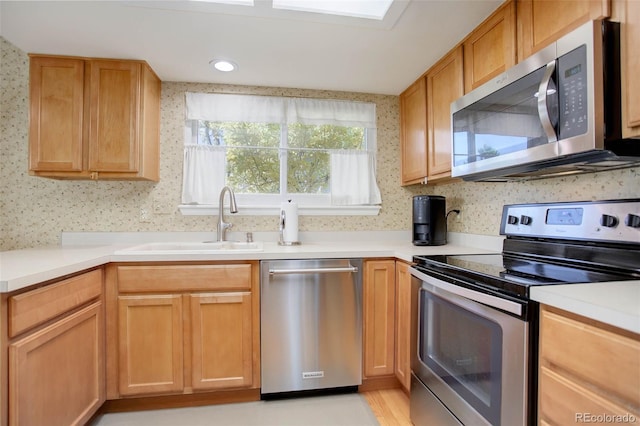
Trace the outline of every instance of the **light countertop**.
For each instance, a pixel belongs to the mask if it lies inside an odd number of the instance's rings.
[[[419,247],[413,245],[403,233],[373,233],[351,233],[333,241],[329,238],[312,238],[298,246],[279,246],[276,242],[264,241],[264,251],[227,254],[121,254],[121,250],[142,243],[138,235],[133,239],[107,233],[91,236],[74,236],[63,238],[63,245],[10,251],[0,252],[0,293],[14,292],[30,286],[112,262],[167,261],[205,261],[328,258],[334,257],[373,258],[389,257],[411,262],[414,255],[495,253],[501,251],[502,238],[498,237],[463,234],[451,234],[448,245]],[[531,288],[531,298],[536,301],[640,334],[640,280],[625,282],[573,284],[538,287]],[[162,235],[161,241],[174,237]],[[89,244],[80,246],[79,240]]]
[[[159,254],[134,253],[122,254],[123,249],[140,244],[140,240],[116,235],[82,236],[90,245],[78,245],[79,239],[68,238],[64,245],[0,252],[0,293],[12,292],[29,286],[111,262],[168,261],[207,261],[285,259],[324,258],[338,257],[368,258],[391,257],[411,262],[414,255],[445,254],[471,254],[487,252],[500,252],[501,239],[495,240],[493,236],[483,244],[477,244],[474,236],[466,238],[453,238],[451,243],[441,246],[416,247],[405,239],[400,239],[396,233],[390,234],[380,233],[379,238],[369,233],[360,241],[352,239],[353,234],[344,236],[339,241],[324,241],[319,237],[298,246],[280,246],[275,242],[264,241],[264,250],[257,252],[242,252],[227,254],[197,253]],[[185,236],[181,233],[170,238],[180,238]],[[464,244],[469,240],[473,245]],[[199,236],[199,241],[203,240],[203,236]]]
[[[623,281],[616,282],[573,284],[533,287],[531,291],[531,298],[539,302],[620,328],[640,334],[640,281]]]

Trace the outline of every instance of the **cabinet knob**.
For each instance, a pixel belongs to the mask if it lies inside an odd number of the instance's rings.
[[[91,180],[98,180],[98,172],[91,172],[90,177]]]

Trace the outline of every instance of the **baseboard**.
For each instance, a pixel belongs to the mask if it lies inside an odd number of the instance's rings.
[[[180,395],[171,395],[133,398],[126,398],[115,400],[109,400],[104,403],[99,412],[100,414],[116,412],[137,411],[171,408],[179,408],[218,404],[222,404],[255,401],[260,401],[260,389],[247,389],[243,390],[221,391]]]
[[[398,388],[402,386],[394,374],[389,376],[385,376],[372,378],[364,378],[361,385],[358,388],[358,392],[364,392],[385,389],[389,389]]]

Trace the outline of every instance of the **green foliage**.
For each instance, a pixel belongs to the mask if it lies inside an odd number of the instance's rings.
[[[227,146],[227,183],[239,193],[279,194],[280,190],[280,152],[286,153],[287,169],[287,193],[329,194],[330,168],[329,149],[366,149],[364,133],[364,129],[358,128],[326,125],[320,126],[295,123],[287,127],[287,150],[281,149],[281,129],[279,124],[200,122],[199,143],[213,145]]]

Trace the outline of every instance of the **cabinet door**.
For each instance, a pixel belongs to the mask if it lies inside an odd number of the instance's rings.
[[[504,4],[466,38],[463,44],[464,56],[464,67],[465,93],[469,92],[516,64],[516,21],[515,0]]]
[[[363,308],[364,322],[363,326],[364,362],[364,376],[369,377],[394,374],[395,335],[395,260],[372,260],[364,262]]]
[[[252,383],[253,370],[252,366],[253,352],[252,341],[253,337],[251,293],[210,293],[190,295],[191,302],[192,382],[193,389],[212,389],[242,387],[250,387]]]
[[[424,78],[421,78],[400,95],[401,149],[401,181],[402,185],[412,184],[421,182],[427,175],[427,142],[426,138],[427,126],[426,95],[426,86]]]
[[[567,0],[559,1],[537,0],[518,0],[517,5],[518,35],[518,60],[521,61],[579,26],[591,20],[605,18],[610,16],[610,0]]]
[[[131,395],[155,393],[180,392],[183,390],[183,338],[182,299],[180,295],[118,296],[119,390],[121,395]]]
[[[84,78],[84,61],[80,59],[41,57],[33,56],[30,60],[30,115],[29,120],[30,172],[58,172],[62,171],[79,172],[83,171],[83,144]]]
[[[428,140],[428,181],[446,178],[450,178],[451,170],[451,147],[452,143],[451,124],[451,102],[464,95],[463,64],[463,55],[462,46],[459,46],[437,63],[427,74],[427,82]]]
[[[410,366],[410,344],[411,332],[410,328],[411,322],[411,276],[409,272],[409,265],[403,262],[396,261],[396,266],[396,363],[395,372],[396,376],[406,391],[409,392],[411,375]]]
[[[633,0],[621,0],[614,3],[614,8],[620,9],[620,16],[615,16],[621,21],[621,50],[622,74],[623,118],[623,137],[636,137],[640,136],[640,95],[640,80],[638,76],[640,73],[640,56],[637,52],[637,49],[640,44],[640,2]]]
[[[104,373],[105,369],[104,356],[104,329],[102,303],[97,302],[30,335],[9,345],[9,425],[84,425],[100,407],[105,399]]]
[[[141,64],[136,62],[96,60],[92,60],[88,62],[90,82],[90,121],[89,144],[89,169],[93,172],[126,172],[137,173],[139,165],[139,127]]]

